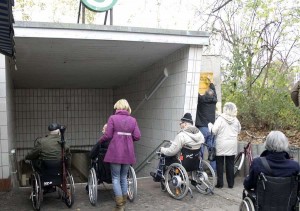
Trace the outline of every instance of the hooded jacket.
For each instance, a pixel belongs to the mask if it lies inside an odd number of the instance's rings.
[[[215,136],[216,146],[216,155],[219,156],[227,156],[236,155],[237,153],[237,148],[238,134],[239,134],[241,130],[241,126],[239,120],[235,117],[222,113],[216,120],[215,123],[212,128],[212,132]]]
[[[170,147],[161,147],[161,151],[164,155],[169,156],[173,156],[179,153],[182,148],[186,145],[187,145],[192,149],[200,149],[202,143],[204,143],[204,138],[202,134],[199,130],[199,129],[193,126],[189,126],[185,129],[180,130],[173,141],[171,141],[171,143]]]

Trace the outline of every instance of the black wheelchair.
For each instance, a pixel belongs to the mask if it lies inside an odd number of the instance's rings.
[[[64,168],[64,164],[62,160],[40,160],[40,168],[37,169],[31,162],[33,172],[31,176],[31,180],[30,180],[32,187],[32,191],[30,196],[34,210],[40,210],[41,204],[43,200],[44,195],[47,193],[53,192],[57,190],[59,196],[66,204],[70,209],[74,202],[75,187],[73,178],[69,171]]]
[[[299,210],[299,176],[283,177],[275,177],[267,176],[262,173],[259,176],[257,183],[257,187],[255,191],[251,191],[243,190],[243,199],[240,205],[240,211],[286,211]]]
[[[40,210],[41,204],[43,200],[44,194],[53,192],[57,190],[59,198],[63,200],[70,209],[74,203],[75,191],[75,187],[73,177],[67,169],[67,159],[65,156],[65,144],[64,133],[66,129],[65,125],[60,127],[61,137],[61,160],[41,160],[29,161],[32,167],[33,172],[30,179],[30,182],[32,186],[32,191],[30,196],[34,210]]]
[[[90,203],[94,206],[98,205],[97,204],[98,196],[97,198],[98,192],[98,185],[103,184],[103,182],[110,184],[112,183],[111,173],[110,168],[110,164],[105,162],[104,161],[105,154],[106,150],[103,151],[98,154],[97,158],[91,159],[91,166],[89,172],[87,188],[87,192],[89,197]],[[134,169],[130,166],[127,177],[128,187],[128,198],[130,202],[133,202],[137,195],[137,182],[136,175]]]
[[[190,184],[194,186],[197,190],[199,192],[203,194],[213,194],[214,187],[216,182],[216,178],[215,173],[213,169],[208,162],[202,159],[201,153],[199,149],[195,150],[190,149],[186,145],[181,151],[179,159],[175,156],[171,157],[167,157],[158,151],[157,153],[159,156],[159,165],[158,170],[160,173],[162,178],[160,182],[160,186],[162,191],[166,191],[174,198],[179,200],[183,198],[189,192],[193,198],[192,191],[190,187]]]

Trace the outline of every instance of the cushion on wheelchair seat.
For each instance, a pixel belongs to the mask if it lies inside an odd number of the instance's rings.
[[[272,177],[270,176],[260,175],[257,183],[256,194],[256,200],[255,204],[256,210],[261,211],[272,211],[293,210],[294,205],[296,205],[297,199],[298,181],[298,177],[294,176],[290,177]]]
[[[105,153],[99,153],[98,158],[98,169],[96,169],[97,173],[97,178],[101,184],[103,182],[109,183],[112,183],[111,176],[110,163],[108,163],[104,162]]]
[[[41,170],[40,174],[42,185],[43,186],[56,186],[62,184],[62,161],[60,160],[43,160],[41,164]]]
[[[193,149],[182,148],[181,153],[180,159],[184,168],[185,168],[187,172],[193,171],[199,169],[199,161],[200,163],[199,157],[200,153],[200,149],[192,150]]]

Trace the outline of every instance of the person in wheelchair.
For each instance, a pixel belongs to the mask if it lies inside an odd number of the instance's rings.
[[[249,175],[244,179],[244,187],[246,191],[248,197],[255,203],[257,191],[257,186],[258,182],[262,177],[265,181],[266,176],[277,177],[282,177],[284,178],[293,176],[297,176],[299,173],[299,163],[293,160],[291,160],[289,154],[287,153],[289,150],[289,143],[287,138],[283,132],[277,131],[271,131],[268,135],[264,144],[265,146],[265,150],[259,157],[254,159],[251,166],[249,171]],[[281,189],[279,195],[284,194]]]
[[[25,160],[31,160],[33,164],[34,169],[39,172],[40,170],[41,172],[41,166],[42,160],[60,160],[62,155],[62,151],[61,130],[66,128],[65,127],[57,123],[53,123],[48,126],[49,134],[44,137],[35,139],[34,148],[25,156]],[[70,173],[71,165],[71,154],[69,146],[66,143],[64,147],[65,149],[65,155],[67,167],[67,168]]]
[[[110,141],[101,142],[97,141],[97,142],[93,147],[90,152],[90,157],[91,159],[95,159],[99,154],[100,153],[101,153],[105,154],[108,148]],[[106,130],[107,126],[107,124],[105,124],[102,129],[102,134],[104,134]]]
[[[160,148],[160,152],[166,156],[165,163],[166,161],[166,165],[169,165],[173,163],[178,162],[178,159],[181,149],[185,147],[185,146],[189,146],[189,149],[196,150],[194,149],[199,149],[200,151],[201,144],[204,143],[204,137],[200,131],[199,129],[194,126],[193,127],[193,122],[192,117],[190,113],[185,113],[180,122],[180,130],[173,141],[171,141],[171,145],[168,147],[162,147]],[[150,172],[150,174],[155,182],[160,182],[162,178],[160,166],[158,163],[158,167],[156,172]]]

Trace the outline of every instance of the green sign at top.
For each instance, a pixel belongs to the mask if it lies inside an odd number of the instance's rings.
[[[81,1],[87,8],[96,12],[102,12],[106,11],[110,9],[116,4],[117,0],[81,0]]]

